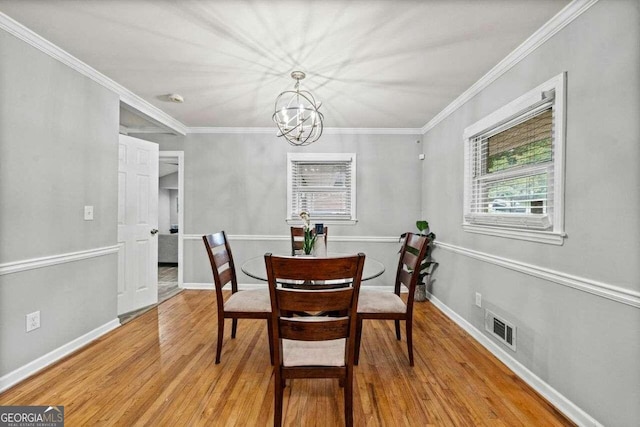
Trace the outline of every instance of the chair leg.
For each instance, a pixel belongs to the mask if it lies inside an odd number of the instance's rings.
[[[283,383],[284,379],[281,376],[280,371],[278,366],[274,371],[275,372],[274,385],[275,392],[274,413],[274,427],[281,427],[282,423],[283,397],[284,391]]]
[[[345,417],[345,421],[346,427],[353,427],[353,376],[352,369],[348,369],[347,376],[344,380],[345,384],[344,389],[344,401]]]
[[[395,326],[396,336],[397,340],[401,340],[401,335],[400,322],[399,320],[395,320]]]
[[[219,364],[220,362],[222,344],[223,340],[224,330],[224,317],[220,315],[218,319],[217,340],[216,355],[215,364]]]
[[[271,319],[267,319],[267,323],[268,335],[269,345],[270,359],[271,365],[274,365],[274,357],[273,340],[273,336],[272,323]]]
[[[237,318],[233,318],[232,321],[232,331],[231,338],[235,339],[236,337],[237,326],[238,320]]]
[[[410,366],[414,366],[413,348],[412,343],[412,318],[407,318],[405,322],[406,323],[406,327],[407,343],[408,351]]]
[[[355,343],[354,342],[355,347],[354,356],[354,365],[358,365],[360,349],[363,321],[360,317],[357,320]]]

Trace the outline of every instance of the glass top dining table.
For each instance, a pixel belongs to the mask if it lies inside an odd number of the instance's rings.
[[[264,255],[260,255],[249,259],[242,264],[241,269],[245,274],[253,278],[263,281],[267,281],[267,275]],[[361,281],[364,281],[376,278],[383,274],[385,270],[385,266],[379,261],[366,255]],[[338,253],[333,253],[329,252],[326,257],[339,257],[348,256],[354,254]]]

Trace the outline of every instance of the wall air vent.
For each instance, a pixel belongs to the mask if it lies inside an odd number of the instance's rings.
[[[504,319],[499,317],[489,310],[485,310],[485,329],[500,341],[512,350],[516,352],[516,328]]]

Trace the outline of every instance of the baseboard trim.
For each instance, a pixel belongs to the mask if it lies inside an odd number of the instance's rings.
[[[628,305],[636,308],[640,308],[640,293],[632,290],[553,270],[530,264],[470,249],[457,246],[445,242],[435,241],[436,246],[445,250],[509,269],[595,295],[614,301]]]
[[[114,246],[103,247],[80,251],[60,254],[50,256],[35,258],[0,264],[0,275],[10,274],[45,267],[97,257],[116,253],[119,249],[119,245],[112,245]]]
[[[583,426],[604,427],[598,421],[588,414],[519,362],[465,319],[454,311],[432,294],[427,292],[427,297],[433,305],[464,330],[468,333],[478,342],[516,374],[520,378],[553,405],[566,416],[578,425]]]
[[[121,325],[117,318],[75,339],[7,374],[0,378],[0,392],[2,392],[51,365],[57,361],[81,348]]]
[[[329,234],[328,237],[328,241],[335,242],[350,242],[373,243],[399,243],[399,236],[333,236]],[[229,241],[290,241],[291,237],[288,235],[228,235]],[[182,237],[186,240],[202,240],[203,234],[186,234]]]

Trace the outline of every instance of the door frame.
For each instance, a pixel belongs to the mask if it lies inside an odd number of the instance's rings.
[[[165,160],[170,159],[177,160],[178,164],[178,246],[178,284],[179,288],[183,289],[184,257],[183,259],[184,235],[184,151],[165,151],[159,150],[159,160]]]

